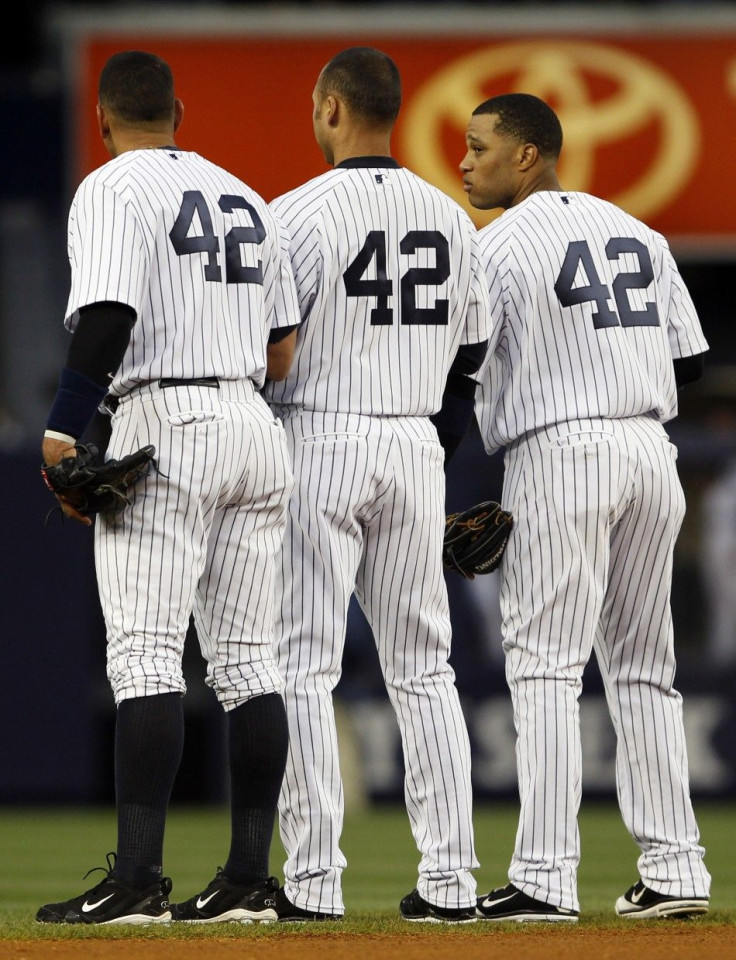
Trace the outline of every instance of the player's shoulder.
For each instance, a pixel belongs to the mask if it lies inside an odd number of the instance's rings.
[[[520,213],[519,208],[511,208],[498,215],[489,223],[479,228],[477,235],[478,247],[482,254],[489,256],[512,244],[518,233],[517,229]]]
[[[631,236],[644,243],[652,253],[657,254],[669,250],[669,243],[663,234],[653,228],[643,220],[612,201],[587,193],[571,194],[571,196],[580,198],[590,213],[590,219],[600,224],[603,230],[608,229],[612,236]]]
[[[279,195],[270,201],[269,207],[281,220],[287,224],[295,220],[303,220],[318,213],[322,208],[326,198],[334,189],[340,179],[341,171],[337,169],[332,169],[309,180]]]
[[[232,171],[195,152],[189,152],[184,155],[192,165],[200,169],[203,175],[209,177],[214,184],[220,185],[223,189],[228,186],[232,188],[229,192],[241,196],[255,204],[267,208],[267,202],[260,192]]]
[[[501,261],[510,266],[528,255],[530,249],[539,244],[545,246],[556,233],[553,225],[554,217],[553,212],[555,204],[560,202],[558,197],[547,191],[539,191],[532,194],[516,205],[505,209],[478,231],[478,246],[481,258],[486,262],[487,267],[491,262],[497,267]]]
[[[83,177],[76,188],[72,202],[72,209],[86,209],[91,212],[109,203],[111,198],[115,198],[113,202],[122,204],[128,207],[130,201],[144,191],[136,189],[137,178],[131,175],[131,157],[127,154],[121,154],[89,172]]]
[[[406,177],[408,182],[416,189],[433,198],[435,202],[445,209],[447,214],[456,218],[463,223],[470,226],[475,233],[476,228],[469,213],[457,200],[435,184],[431,183],[409,168],[404,167],[399,168]]]
[[[116,183],[123,177],[130,168],[132,160],[131,153],[127,152],[111,159],[87,173],[80,182],[77,189],[78,192],[92,188]]]
[[[162,151],[151,149],[138,149],[125,151],[88,173],[79,184],[78,193],[93,191],[99,189],[109,189],[121,194],[129,196],[136,193],[147,194],[153,193],[156,180],[155,171],[160,164]],[[177,155],[182,152],[177,150]]]
[[[666,242],[663,237],[642,221],[611,201],[586,192],[585,191],[536,191],[517,205],[507,209],[479,231],[479,243],[483,251],[502,248],[514,249],[527,246],[529,242],[545,243],[552,238],[567,236],[566,223],[571,223],[598,228],[601,234],[618,235],[631,235],[641,239],[649,245],[661,245]]]
[[[628,225],[632,229],[648,235],[655,236],[656,232],[647,223],[614,202],[599,196],[582,191],[562,191],[555,193],[542,194],[536,195],[542,203],[545,195],[548,204],[557,206],[561,203],[573,211],[577,206],[583,211],[581,216],[603,219],[610,223],[617,222]]]

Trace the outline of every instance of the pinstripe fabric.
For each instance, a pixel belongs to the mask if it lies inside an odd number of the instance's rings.
[[[649,888],[668,895],[707,898],[711,884],[690,799],[681,697],[674,687],[675,659],[670,600],[673,552],[685,509],[674,449],[662,424],[678,412],[672,360],[708,349],[693,305],[662,238],[611,205],[582,194],[537,193],[481,231],[481,247],[496,321],[494,352],[484,372],[478,415],[488,452],[506,445],[503,503],[516,520],[502,564],[501,606],[507,678],[513,702],[521,812],[508,879],[526,894],[561,907],[578,910],[577,873],[580,856],[577,816],[581,797],[582,767],[578,705],[584,667],[595,649],[617,738],[616,779],[623,820],[640,849],[639,874]],[[563,274],[571,244],[586,244],[608,301],[585,272]],[[650,256],[654,274],[646,285],[638,269]],[[640,251],[609,259],[603,252],[623,246]],[[569,306],[571,285],[591,297]],[[610,321],[596,327],[595,309]],[[627,274],[625,298],[616,279]]]
[[[282,794],[281,827],[288,858],[285,867],[286,895],[307,909],[342,913],[341,873],[347,862],[338,844],[344,815],[332,693],[341,675],[348,605],[353,588],[374,632],[381,667],[400,728],[406,768],[405,793],[413,835],[421,855],[419,889],[430,901],[445,906],[471,905],[476,887],[470,870],[476,867],[471,818],[470,757],[468,737],[448,657],[450,648],[450,626],[440,550],[444,515],[444,454],[425,418],[380,418],[307,413],[285,419],[297,485],[292,500],[283,562],[286,587],[281,607],[279,656],[292,740]]]
[[[479,232],[494,316],[504,320],[495,327],[497,341],[479,391],[478,418],[489,453],[533,429],[570,419],[590,417],[628,417],[655,411],[662,423],[677,415],[677,400],[672,358],[699,354],[708,348],[690,297],[663,237],[606,201],[581,193],[537,192]],[[607,286],[607,304],[615,308],[612,292],[617,277],[640,270],[637,254],[628,252],[608,258],[605,247],[612,238],[634,238],[650,252],[654,280],[645,286],[634,286],[618,296],[635,311],[644,311],[649,303],[655,303],[661,320],[657,325],[621,325],[597,328],[592,315],[598,306],[593,299],[563,308],[554,289],[570,242],[585,240],[599,280]],[[575,285],[586,284],[585,271],[579,266]]]
[[[315,410],[383,415],[428,415],[439,410],[448,370],[460,344],[488,340],[487,297],[480,280],[474,227],[466,213],[449,198],[407,170],[388,168],[335,169],[273,201],[270,208],[283,220],[291,237],[292,260],[304,325],[299,332],[294,362],[287,379],[267,386],[266,395],[270,400]],[[370,315],[377,298],[348,296],[342,276],[361,250],[369,232],[380,229],[386,236],[386,273],[393,281],[393,294],[386,300],[395,317],[389,325],[372,325]],[[430,309],[439,301],[447,300],[449,320],[446,324],[405,322],[399,281],[411,270],[429,270],[437,263],[437,252],[430,246],[420,246],[410,254],[400,252],[400,241],[412,230],[439,231],[448,243],[450,273],[443,283],[418,283],[412,287],[418,309]],[[376,260],[374,256],[364,276],[376,279]]]
[[[116,700],[185,690],[180,661],[191,612],[207,668],[207,681],[227,710],[256,695],[282,689],[273,649],[274,577],[285,525],[285,506],[293,484],[283,430],[249,381],[224,381],[219,391],[201,387],[145,388],[124,397],[115,415],[109,455],[118,456],[149,441],[156,446],[159,468],[135,488],[132,505],[114,519],[98,518],[95,530],[97,575],[108,636],[108,674]]]
[[[95,553],[99,588],[108,637],[108,674],[116,700],[185,690],[180,662],[191,613],[207,667],[207,680],[227,711],[256,695],[282,688],[273,650],[274,580],[293,480],[283,428],[256,390],[264,382],[269,329],[299,323],[298,306],[288,253],[288,235],[259,196],[234,176],[194,153],[165,148],[125,152],[89,175],[79,187],[70,209],[68,246],[72,276],[66,323],[72,329],[80,306],[100,301],[118,301],[136,308],[137,318],[125,356],[109,390],[120,402],[113,419],[108,456],[118,457],[146,444],[155,444],[159,468],[136,487],[132,504],[113,518],[99,517],[95,526]],[[159,387],[158,378],[219,377],[219,388],[189,386]]]
[[[265,377],[267,333],[273,327],[295,324],[296,303],[291,272],[282,255],[288,248],[288,239],[262,199],[243,182],[195,153],[159,149],[127,151],[91,173],[80,185],[70,208],[68,252],[73,275],[67,310],[67,326],[73,328],[79,307],[99,301],[118,301],[132,306],[138,315],[128,350],[109,390],[116,397],[141,384],[163,377],[185,378],[211,376],[233,379],[249,377],[260,387]],[[262,282],[233,282],[232,266],[262,271]],[[254,213],[265,230],[262,242],[255,242],[248,232],[254,230]],[[180,219],[185,198],[199,195],[190,216]],[[184,251],[177,250],[170,234],[180,222]],[[208,244],[205,250],[190,252],[197,241]],[[212,227],[205,231],[201,216],[208,216]]]
[[[428,415],[439,410],[448,369],[459,345],[487,340],[490,335],[486,293],[477,261],[475,232],[466,214],[444,195],[409,172],[389,167],[336,169],[273,202],[288,231],[301,314],[294,365],[286,380],[264,390],[286,428],[296,481],[285,535],[277,632],[291,742],[280,805],[280,830],[287,854],[284,888],[290,900],[307,910],[343,914],[342,879],[346,859],[340,847],[344,804],[332,695],[341,674],[349,600],[354,591],[373,631],[380,663],[400,730],[405,766],[405,795],[411,828],[420,856],[417,889],[427,901],[445,907],[466,907],[475,904],[475,857],[472,825],[469,740],[448,658],[451,640],[448,601],[441,560],[445,491],[443,451]],[[381,249],[366,260],[362,280],[379,279],[379,253],[385,251],[385,272],[393,291],[382,306],[390,311],[390,323],[374,324],[377,296],[352,296],[345,278],[371,233]],[[447,323],[409,323],[414,308],[431,311],[447,300]],[[416,230],[430,232],[433,245],[402,253],[402,238]],[[442,256],[446,240],[449,276],[436,284],[418,270],[434,270]]]

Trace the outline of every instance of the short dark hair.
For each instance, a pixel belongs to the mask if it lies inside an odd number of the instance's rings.
[[[377,49],[357,46],[346,49],[334,56],[323,69],[320,76],[319,86],[323,94],[333,93],[343,99],[351,112],[367,121],[381,126],[392,125],[397,118],[401,104],[401,80],[397,66],[389,56]]]
[[[498,118],[493,131],[497,134],[535,145],[543,157],[557,158],[561,152],[563,136],[560,121],[556,114],[547,103],[535,96],[523,93],[511,93],[493,97],[483,102],[473,111],[473,115],[486,114],[496,114]]]
[[[153,54],[140,51],[124,51],[111,56],[104,65],[99,78],[98,93],[100,103],[125,122],[134,123],[170,120],[174,117],[174,83],[171,69],[165,61]]]

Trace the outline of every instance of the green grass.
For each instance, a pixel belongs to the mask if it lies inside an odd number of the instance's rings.
[[[113,809],[34,809],[0,808],[0,939],[59,937],[182,937],[182,928],[113,928],[46,927],[35,923],[33,917],[40,904],[73,896],[94,885],[103,876],[100,872],[83,881],[86,870],[105,863],[105,852],[115,847],[115,815]],[[418,859],[403,807],[373,807],[347,815],[342,846],[349,862],[342,881],[347,913],[340,930],[347,932],[407,932],[407,925],[396,918],[399,899],[415,886]],[[608,926],[620,923],[612,913],[613,902],[635,879],[638,850],[626,832],[616,809],[609,805],[587,804],[581,812],[582,859],[579,874],[582,924]],[[166,836],[165,872],[173,878],[175,899],[186,899],[203,888],[226,858],[229,840],[229,816],[225,808],[173,808],[170,813]],[[736,923],[736,805],[701,803],[696,808],[713,881],[711,912],[697,923]],[[476,872],[480,894],[504,882],[516,827],[516,808],[508,805],[488,805],[475,809],[476,845],[481,867]],[[268,936],[269,928],[218,925],[217,936]],[[275,837],[271,872],[283,878],[283,849]],[[189,937],[213,936],[212,927],[185,928]],[[289,929],[303,930],[300,924]]]

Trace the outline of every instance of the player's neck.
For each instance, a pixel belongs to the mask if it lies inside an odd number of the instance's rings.
[[[554,171],[545,171],[540,175],[530,179],[523,183],[515,196],[511,206],[515,206],[522,202],[534,193],[543,191],[556,192],[562,192],[563,189],[560,184]]]
[[[113,156],[118,156],[123,153],[135,150],[156,149],[175,146],[175,141],[173,132],[152,133],[148,131],[130,131],[123,134],[118,133],[114,139],[114,151]]]
[[[372,156],[391,157],[390,135],[383,133],[372,133],[360,132],[353,134],[349,134],[334,145],[333,158],[333,165],[336,166],[343,161],[357,157]]]

